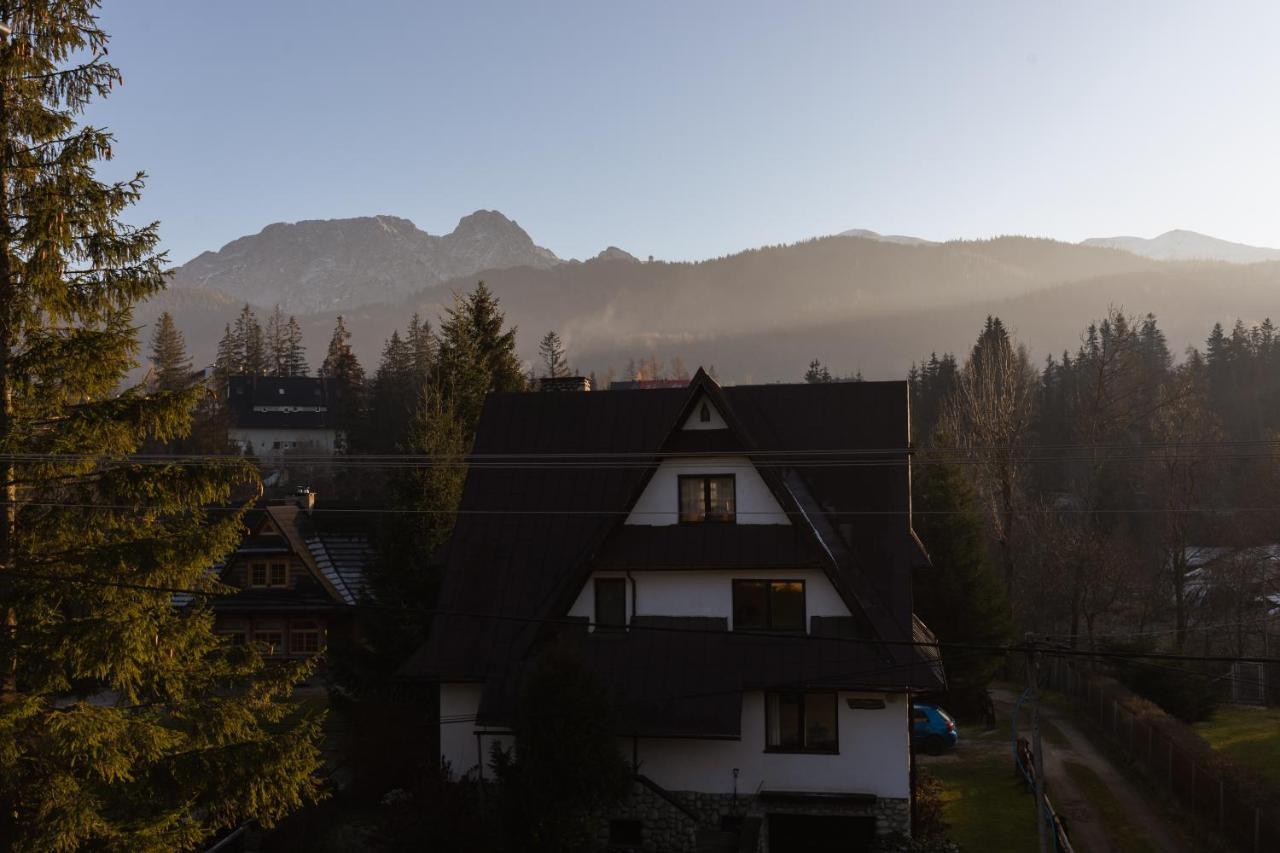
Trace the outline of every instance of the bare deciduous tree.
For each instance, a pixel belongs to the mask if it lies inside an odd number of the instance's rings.
[[[1032,422],[1036,375],[1024,347],[1014,344],[998,319],[990,318],[943,407],[939,439],[939,445],[961,451],[968,457],[994,540],[998,543],[1007,595],[1014,602],[1015,560],[1014,541],[1022,494],[1024,466]]]
[[[1191,570],[1188,551],[1193,542],[1195,515],[1204,496],[1214,460],[1204,453],[1204,444],[1221,440],[1222,432],[1217,418],[1210,410],[1193,371],[1184,367],[1180,369],[1166,392],[1167,402],[1153,417],[1153,430],[1157,443],[1153,451],[1150,469],[1152,491],[1162,502],[1159,556],[1174,607],[1174,649],[1180,653],[1185,647],[1190,618],[1188,579]]]

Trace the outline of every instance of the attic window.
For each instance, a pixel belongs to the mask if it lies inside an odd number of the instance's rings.
[[[680,522],[685,524],[710,522],[732,523],[736,521],[735,475],[699,476],[682,476],[678,478]]]
[[[281,562],[270,563],[257,562],[250,564],[248,580],[249,587],[282,587],[287,586],[288,576],[288,568],[287,563]]]
[[[703,423],[711,423],[711,414],[709,406],[705,401],[701,405],[699,413],[699,420]]]

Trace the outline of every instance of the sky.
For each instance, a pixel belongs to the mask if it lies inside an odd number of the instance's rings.
[[[86,116],[116,133],[116,159],[101,170],[109,178],[146,170],[149,187],[131,219],[160,221],[164,245],[175,264],[275,222],[393,213],[439,235],[476,208],[499,209],[560,256],[586,258],[611,245],[663,259],[692,260],[857,228],[942,239],[1022,234],[1069,240],[1187,228],[1242,242],[1280,247],[1279,4],[1215,2],[804,2],[608,0],[517,2],[403,0],[104,0],[101,16],[125,84]]]

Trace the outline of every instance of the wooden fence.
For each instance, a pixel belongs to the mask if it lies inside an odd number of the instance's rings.
[[[1148,721],[1144,720],[1123,706],[1124,693],[1114,683],[1101,679],[1081,665],[1063,658],[1051,658],[1046,668],[1050,686],[1070,697],[1081,710],[1097,723],[1107,738],[1134,763],[1142,767],[1151,779],[1160,781],[1179,802],[1208,826],[1215,829],[1239,849],[1251,853],[1280,851],[1280,813],[1267,803],[1273,799],[1261,792],[1253,781],[1234,777],[1232,773],[1207,765],[1203,757],[1177,743]]]

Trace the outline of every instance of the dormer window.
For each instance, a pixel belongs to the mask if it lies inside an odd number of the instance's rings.
[[[271,587],[282,587],[287,586],[288,578],[288,567],[286,562],[274,562],[269,564],[264,562],[255,562],[250,565],[248,578],[250,587],[266,588]]]
[[[686,524],[710,522],[715,523],[734,523],[736,519],[735,475],[696,475],[678,477],[679,490],[680,522]]]
[[[705,423],[711,423],[711,414],[709,405],[705,402],[700,405],[699,418],[700,422]]]

